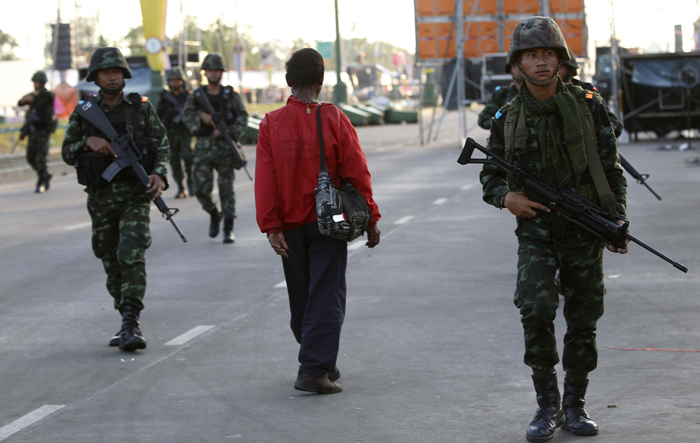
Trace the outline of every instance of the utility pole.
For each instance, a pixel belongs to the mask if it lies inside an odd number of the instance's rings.
[[[614,18],[614,2],[611,0],[611,15],[610,19],[611,33],[611,56],[612,78],[612,86],[611,84],[613,99],[613,110],[615,114],[622,123],[624,121],[619,101],[618,78],[618,47],[615,29]]]
[[[337,82],[334,88],[333,95],[333,103],[336,105],[340,103],[347,103],[348,100],[347,95],[347,86],[341,81],[341,68],[342,64],[341,59],[341,44],[339,28],[338,3],[338,0],[335,0],[335,13],[336,35],[336,52],[335,57],[337,62],[336,65]]]

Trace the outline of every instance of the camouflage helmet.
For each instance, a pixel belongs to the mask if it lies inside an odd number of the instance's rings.
[[[132,77],[129,67],[124,57],[119,49],[114,47],[105,47],[103,48],[98,48],[93,54],[91,58],[86,81],[91,82],[96,80],[97,73],[98,71],[112,68],[120,68],[124,74],[124,78],[128,79]]]
[[[212,70],[221,70],[225,72],[226,68],[224,64],[223,59],[220,54],[214,53],[209,53],[204,59],[202,63],[201,68],[203,70],[211,69]]]
[[[179,67],[174,67],[167,71],[166,81],[167,80],[180,80],[184,81],[185,80],[183,70]]]
[[[566,66],[572,70],[578,70],[580,67],[577,62],[576,58],[572,50],[569,47],[568,51],[570,58],[570,59],[562,63],[565,67]]]
[[[527,49],[544,48],[555,48],[559,53],[560,62],[566,62],[570,57],[567,44],[559,27],[551,17],[534,16],[525,19],[518,23],[514,30],[508,53],[507,63],[511,64],[515,63],[520,56],[520,52]]]
[[[48,82],[47,76],[44,71],[38,71],[33,74],[31,81],[35,82],[44,83],[44,84]]]

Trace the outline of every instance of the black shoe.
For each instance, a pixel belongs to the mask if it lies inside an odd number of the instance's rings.
[[[557,383],[556,373],[554,372],[549,375],[544,377],[538,377],[532,376],[537,395],[537,401],[539,406],[533,419],[526,431],[526,440],[529,442],[545,442],[549,441],[553,438],[556,428],[560,427],[564,419],[561,404],[561,398]]]
[[[563,406],[565,420],[562,425],[562,429],[569,431],[578,436],[586,436],[597,435],[599,431],[598,425],[590,417],[584,409],[585,401],[585,396],[588,384],[588,380],[578,380],[571,378],[565,375]]]
[[[332,394],[342,392],[342,387],[338,384],[330,381],[327,377],[319,378],[306,374],[300,371],[294,386],[295,389],[300,391],[313,392],[319,394]]]
[[[221,215],[215,207],[210,213],[210,219],[209,236],[214,239],[218,234],[220,230]]]
[[[177,183],[178,188],[177,193],[174,198],[176,199],[180,199],[185,198],[188,196],[187,191],[184,187],[182,181],[181,181]]]
[[[50,187],[50,181],[52,177],[52,174],[47,174],[47,175],[43,181],[45,189],[45,191],[48,191]]]
[[[121,337],[122,331],[123,333],[123,328],[122,328],[110,339],[109,346],[112,347],[116,347],[120,345]]]
[[[235,242],[235,236],[233,233],[234,218],[224,218],[223,233],[223,243],[230,244]]]
[[[139,310],[129,306],[127,306],[122,309],[123,322],[122,323],[122,331],[120,339],[119,349],[123,351],[132,352],[137,350],[146,348],[146,341],[142,336],[139,325]]]
[[[46,188],[46,186],[43,179],[41,178],[39,178],[36,185],[35,193],[41,193],[45,192]]]

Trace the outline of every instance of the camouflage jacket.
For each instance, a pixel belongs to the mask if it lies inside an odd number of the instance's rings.
[[[218,96],[220,100],[224,100],[225,89],[230,88],[227,99],[223,105],[224,118],[225,118],[229,133],[234,141],[238,142],[247,128],[248,116],[245,106],[239,94],[234,91],[231,87],[222,85]],[[198,137],[204,136],[208,137],[211,132],[212,128],[202,122],[200,116],[201,108],[196,98],[195,94],[196,90],[188,96],[183,114],[183,121],[190,131]],[[206,86],[201,86],[202,90],[211,98],[212,96],[208,94]],[[221,143],[225,143],[224,139],[216,139]],[[216,106],[212,103],[215,110],[219,111]]]
[[[141,137],[148,137],[156,140],[155,164],[151,173],[161,176],[167,182],[167,165],[170,153],[168,141],[165,135],[165,130],[154,109],[150,102],[145,102],[139,109],[139,120],[138,131]],[[62,157],[67,164],[74,165],[78,157],[85,152],[86,141],[90,130],[90,124],[74,111],[71,115],[65,133],[65,137],[62,148]],[[105,114],[124,112],[125,103],[131,105],[129,98],[125,94],[112,109],[99,92],[94,98]]]
[[[584,101],[590,110],[595,125],[598,144],[598,152],[608,183],[617,200],[617,211],[623,219],[626,207],[627,185],[619,160],[615,136],[609,121],[602,97],[596,93],[588,93],[578,86],[566,85],[568,90],[576,96],[579,101]],[[483,201],[500,208],[500,200],[509,191],[522,192],[510,175],[492,165],[485,165],[479,177],[483,187]],[[521,165],[527,165],[545,176],[542,165],[540,147],[545,137],[534,131],[535,119],[527,113],[526,125],[529,129],[526,148],[521,151],[516,151],[514,155]],[[517,218],[517,235],[540,240],[550,240],[550,229],[552,221],[552,214],[538,211],[538,215],[531,219]],[[499,111],[494,119],[488,143],[489,149],[499,156],[505,159],[505,135],[504,130],[505,116],[510,112],[519,112],[521,104],[519,100],[515,100]],[[580,182],[585,185],[594,183],[590,173],[587,169]],[[587,241],[585,235],[570,240],[575,244]],[[562,121],[559,127],[563,127]],[[563,133],[561,139],[563,143]]]
[[[615,134],[616,138],[620,136],[623,130],[623,125],[612,111],[604,101],[604,105],[608,114],[609,119]],[[572,78],[572,84],[581,87],[586,90],[597,92],[597,88],[590,83],[587,83],[575,78]]]
[[[514,82],[510,82],[512,83],[506,88],[499,86],[495,89],[489,101],[481,112],[478,117],[478,125],[484,129],[491,129],[491,121],[499,109],[511,101],[514,97],[518,95],[518,90]]]
[[[184,132],[189,132],[182,119],[177,123],[173,122],[180,113],[180,109],[184,108],[190,92],[185,89],[184,88],[178,96],[168,90],[164,89],[161,92],[161,96],[157,106],[157,113],[161,121],[168,131],[173,130]],[[179,106],[177,106],[165,97],[168,95],[176,100]]]

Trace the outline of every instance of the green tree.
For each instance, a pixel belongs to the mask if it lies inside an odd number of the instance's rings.
[[[10,35],[5,33],[0,29],[0,60],[11,60],[16,58],[13,50],[19,46],[15,38]]]
[[[130,29],[124,37],[124,39],[129,50],[131,56],[146,56],[145,43],[145,38],[142,26],[137,26]]]

